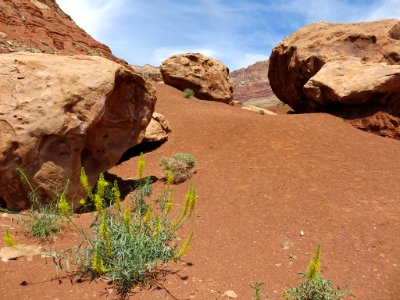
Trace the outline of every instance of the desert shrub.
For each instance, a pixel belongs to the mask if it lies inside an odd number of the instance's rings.
[[[177,246],[178,242],[177,232],[189,219],[194,209],[197,198],[195,190],[191,185],[186,195],[185,204],[174,220],[170,221],[173,193],[168,182],[162,197],[160,208],[156,210],[145,200],[150,200],[152,190],[150,181],[139,178],[140,184],[132,196],[133,203],[132,208],[128,207],[122,210],[120,203],[118,184],[111,185],[100,175],[96,191],[92,191],[89,185],[84,187],[92,199],[97,212],[96,217],[91,227],[93,235],[84,235],[85,241],[79,248],[77,252],[77,262],[79,266],[79,273],[89,275],[93,278],[102,277],[112,280],[121,294],[127,294],[135,284],[147,282],[158,268],[168,261],[180,259],[188,250],[192,237],[191,233],[179,249]],[[138,171],[139,177],[143,172],[144,161],[143,157],[139,160]],[[107,200],[112,204],[108,209],[105,205]],[[86,182],[84,177],[81,181]]]
[[[194,91],[191,89],[187,88],[183,91],[183,95],[184,97],[189,99],[190,98],[194,96]]]
[[[170,172],[174,173],[173,174],[172,184],[177,184],[183,182],[188,179],[193,175],[193,168],[197,163],[195,159],[192,155],[185,153],[176,153],[172,158],[162,157],[159,163],[160,167],[164,170],[166,178],[168,174]]]
[[[68,186],[68,182],[62,194],[56,193],[55,196],[58,200],[56,203],[52,202],[43,205],[40,201],[40,197],[37,191],[28,178],[27,173],[20,168],[15,169],[19,175],[22,182],[28,191],[28,196],[31,203],[31,207],[29,211],[29,218],[23,222],[28,225],[28,230],[32,236],[36,237],[42,240],[52,236],[60,232],[67,222],[69,217],[72,213],[72,206],[67,200],[65,194]]]
[[[345,295],[351,295],[351,292],[347,289],[342,291],[342,290],[332,287],[332,281],[325,279],[322,275],[320,271],[320,246],[318,246],[316,253],[314,257],[311,261],[307,269],[304,273],[299,273],[303,277],[303,281],[299,287],[294,287],[289,289],[285,291],[283,295],[286,299],[293,300],[342,300]]]

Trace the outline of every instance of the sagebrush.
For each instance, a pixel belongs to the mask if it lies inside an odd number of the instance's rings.
[[[192,169],[197,165],[197,162],[193,156],[189,154],[185,153],[177,153],[170,158],[166,157],[161,158],[159,164],[164,171],[166,178],[170,175],[168,175],[171,171],[173,174],[173,178],[172,183],[177,184],[183,182],[188,179],[192,177],[193,173]]]

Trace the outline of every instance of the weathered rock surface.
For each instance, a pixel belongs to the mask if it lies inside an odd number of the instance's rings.
[[[196,97],[199,99],[214,101],[226,103],[231,103],[233,96],[233,88],[229,78],[229,69],[220,61],[205,56],[199,53],[185,53],[187,54],[174,55],[163,62],[161,66],[161,74],[164,82],[169,85],[181,90],[188,88],[192,89]]]
[[[0,1],[0,53],[9,53],[19,51],[50,53],[61,54],[77,54],[102,56],[127,66],[126,62],[114,56],[109,48],[93,39],[90,35],[77,26],[71,18],[61,10],[55,0],[8,0],[6,1]]]
[[[269,60],[264,60],[251,65],[246,68],[236,70],[230,73],[230,79],[233,85],[233,100],[243,102],[241,103],[252,102],[256,102],[260,106],[269,106],[281,103],[272,91],[269,81],[268,76]]]
[[[168,140],[168,135],[172,130],[170,126],[168,121],[165,116],[157,112],[154,112],[152,116],[151,120],[146,129],[145,132],[143,139],[140,141],[141,143],[146,142],[164,142]]]
[[[400,20],[396,19],[378,21],[347,24],[314,23],[301,29],[285,39],[273,49],[270,59],[269,78],[272,89],[279,99],[288,104],[297,112],[303,112],[326,111],[343,117],[356,127],[377,133],[384,136],[399,138],[400,134],[399,122],[400,112]]]
[[[161,82],[163,81],[160,70],[160,67],[153,66],[148,64],[147,64],[143,66],[137,66],[131,65],[131,67],[143,77],[147,80],[154,83]]]
[[[37,187],[44,200],[52,199],[56,190],[61,191],[69,178],[68,198],[77,202],[82,194],[79,182],[80,167],[84,166],[93,184],[99,173],[113,167],[126,149],[133,146],[141,139],[153,113],[156,98],[154,88],[139,75],[116,63],[100,57],[80,56],[64,56],[26,53],[0,54],[0,196],[12,210],[29,207],[27,192],[22,185],[15,168],[20,167],[27,172],[33,185]]]

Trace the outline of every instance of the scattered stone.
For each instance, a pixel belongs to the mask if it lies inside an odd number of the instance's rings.
[[[242,105],[242,109],[251,111],[262,114],[269,115],[277,115],[277,114],[269,110],[255,106],[247,105],[243,106]]]
[[[13,247],[4,247],[0,249],[0,255],[1,261],[6,262],[10,260],[14,260],[22,257],[26,257],[29,261],[31,261],[33,256],[36,255],[41,254],[41,248],[40,246],[32,245],[26,245],[20,244],[22,245],[16,245]]]
[[[148,142],[164,142],[168,140],[168,135],[172,130],[170,126],[168,121],[165,116],[157,112],[154,112],[152,116],[151,120],[145,131],[145,133],[141,143]]]
[[[304,236],[304,233],[301,229],[300,234],[300,236]]]
[[[228,290],[224,292],[224,296],[228,297],[229,298],[235,299],[239,297],[238,296],[233,290]]]

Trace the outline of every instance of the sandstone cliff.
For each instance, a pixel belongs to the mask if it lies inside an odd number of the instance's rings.
[[[74,21],[68,15],[63,12],[54,0],[4,0],[0,2],[0,53],[9,53],[19,51],[38,52],[56,54],[74,54],[95,55],[102,56],[127,66],[126,62],[114,56],[109,48],[93,39],[90,35],[76,25]]]

